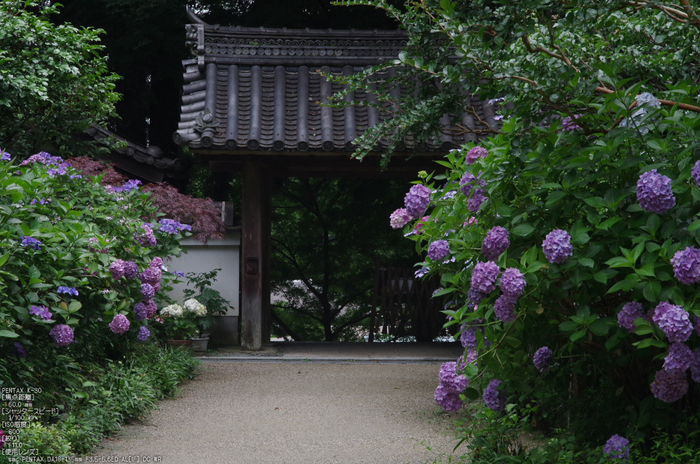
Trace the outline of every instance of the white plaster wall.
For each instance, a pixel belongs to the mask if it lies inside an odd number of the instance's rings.
[[[213,286],[226,299],[230,302],[232,309],[228,311],[227,316],[239,316],[239,288],[240,232],[232,232],[227,234],[225,238],[220,240],[210,240],[206,245],[192,238],[181,240],[182,248],[188,251],[180,257],[171,259],[166,265],[170,271],[181,271],[185,273],[193,272],[197,273],[206,272],[219,268],[216,281]],[[186,281],[181,284],[175,285],[171,297],[181,302],[184,298],[183,290],[187,288]]]

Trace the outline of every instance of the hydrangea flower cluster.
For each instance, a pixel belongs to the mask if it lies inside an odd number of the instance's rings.
[[[496,280],[500,272],[498,265],[492,261],[476,263],[471,278],[471,288],[484,295],[491,293],[495,288]]]
[[[64,293],[75,296],[78,296],[79,294],[78,290],[74,288],[65,286],[59,286],[57,290],[57,293]]]
[[[154,246],[158,243],[155,237],[152,229],[148,225],[144,224],[141,228],[143,232],[141,233],[135,232],[134,235],[135,238],[143,247]]]
[[[178,221],[171,219],[164,219],[159,220],[158,224],[160,225],[160,231],[173,235],[178,233],[183,230],[186,231],[191,231],[192,229],[191,225],[183,224]]]
[[[525,278],[521,271],[515,268],[508,268],[502,273],[500,286],[503,293],[517,299],[521,296],[524,291],[526,284]]]
[[[555,263],[560,264],[565,262],[573,253],[573,248],[571,244],[571,237],[568,232],[561,229],[555,229],[548,234],[542,244],[543,249],[545,256],[550,263]]]
[[[688,313],[680,306],[673,305],[667,302],[662,302],[656,307],[652,319],[661,329],[666,335],[670,342],[683,342],[687,341],[693,331],[693,327],[689,319]]]
[[[112,332],[116,334],[122,334],[128,331],[130,327],[130,322],[126,316],[122,314],[117,314],[109,324],[109,327]]]
[[[423,185],[419,184],[411,187],[405,197],[404,204],[405,202],[406,211],[410,214],[412,218],[420,218],[425,212],[430,202],[430,198],[431,192],[429,188]]]
[[[507,294],[503,294],[498,298],[494,304],[494,311],[497,317],[502,321],[506,323],[511,322],[517,319],[515,312],[515,307],[517,302],[517,298]]]
[[[683,250],[677,251],[671,259],[671,263],[673,267],[675,277],[683,284],[690,285],[700,282],[700,250],[693,247],[688,247]]]
[[[629,440],[619,435],[615,434],[607,441],[603,451],[607,454],[613,459],[617,459],[627,461],[629,458],[630,449],[630,445]]]
[[[479,179],[477,186],[477,177],[472,174],[466,171],[459,182],[461,192],[468,197],[471,195],[472,191],[475,187],[481,186],[482,188],[486,188],[486,183],[483,179]],[[480,171],[479,176],[482,175]]]
[[[14,346],[13,353],[17,356],[23,358],[27,358],[28,354],[28,353],[24,347],[18,342],[14,342]]]
[[[131,261],[128,261],[124,262],[124,276],[128,279],[133,279],[137,277],[139,271],[138,266],[135,262]]]
[[[463,375],[457,373],[457,362],[448,362],[441,365],[439,377],[440,383],[435,391],[434,397],[439,406],[449,412],[454,412],[460,410],[463,404],[460,393],[466,389],[469,384],[469,380]]]
[[[145,304],[141,302],[134,304],[134,312],[137,320],[140,321],[147,319],[148,312]]]
[[[485,190],[481,188],[474,189],[474,191],[470,199],[468,200],[467,207],[470,211],[474,213],[478,212],[484,202],[488,200]]]
[[[108,188],[115,193],[120,193],[129,192],[133,190],[137,190],[142,183],[140,180],[133,179],[129,179],[129,180],[119,187],[112,186]]]
[[[629,302],[624,305],[622,309],[618,314],[618,322],[619,326],[627,330],[628,332],[633,333],[636,328],[634,321],[639,318],[647,318],[641,303],[637,302]]]
[[[411,216],[405,208],[401,208],[394,211],[390,216],[390,226],[394,229],[399,229],[405,226],[412,218]]]
[[[429,245],[428,252],[428,256],[431,260],[436,261],[441,261],[449,255],[450,253],[449,243],[445,240],[438,240],[433,242]]]
[[[700,187],[700,160],[698,160],[695,164],[691,172],[693,178],[699,189]]]
[[[162,270],[158,267],[149,267],[142,272],[138,277],[142,283],[147,283],[154,287],[159,283],[162,276]]]
[[[685,371],[663,369],[657,372],[654,380],[651,385],[651,390],[655,398],[668,403],[674,402],[682,398],[688,391],[688,384]]]
[[[488,151],[482,147],[476,146],[469,150],[466,156],[466,163],[470,165],[474,164],[475,161],[480,158],[486,158],[488,155]]]
[[[533,357],[533,362],[538,371],[542,373],[547,372],[551,367],[553,359],[553,353],[551,349],[547,346],[543,346],[536,351]]]
[[[20,238],[22,246],[31,248],[35,250],[39,250],[42,244],[42,242],[32,237],[26,236],[24,236]]]
[[[184,312],[184,308],[180,305],[178,304],[171,304],[161,309],[160,313],[163,315],[168,316],[179,317],[183,316]]]
[[[674,206],[676,202],[671,186],[671,180],[669,177],[659,174],[655,168],[641,175],[637,183],[637,196],[640,206],[647,211],[662,214],[666,212]]]
[[[53,314],[52,314],[46,306],[31,306],[30,311],[30,315],[36,315],[44,319],[45,320],[49,320],[51,319]]]
[[[477,329],[476,327],[463,325],[462,328],[462,332],[460,336],[460,340],[461,344],[464,348],[467,348],[470,352],[474,350],[475,351],[477,347],[477,340],[476,335]]]
[[[150,330],[145,326],[140,326],[139,331],[137,335],[137,340],[141,342],[146,342],[150,336]]]
[[[69,326],[65,324],[57,324],[50,330],[49,334],[54,340],[54,344],[59,347],[67,346],[74,342],[74,334],[73,329]]]
[[[577,119],[583,115],[581,114],[577,114],[572,117],[571,116],[567,116],[562,122],[562,129],[565,131],[574,131],[579,130],[582,128],[574,122]]]
[[[3,161],[9,161],[11,160],[11,156],[9,152],[7,152],[1,148],[0,149],[0,160]]]
[[[504,227],[496,226],[488,231],[481,248],[482,252],[488,261],[496,261],[501,254],[508,248],[510,244],[508,231]]]
[[[484,391],[483,398],[487,406],[496,412],[500,412],[504,410],[506,405],[506,397],[504,392],[497,389],[502,384],[502,380],[492,380]]]
[[[184,304],[185,308],[196,315],[202,317],[207,314],[207,310],[206,306],[201,303],[197,300],[192,298],[185,301]]]
[[[663,369],[668,370],[679,370],[684,372],[688,370],[693,360],[693,354],[689,347],[683,343],[679,342],[675,342],[670,345],[669,352],[664,361]]]
[[[143,301],[147,301],[152,299],[155,295],[155,289],[151,284],[147,283],[142,283],[141,285],[141,289],[142,297]]]

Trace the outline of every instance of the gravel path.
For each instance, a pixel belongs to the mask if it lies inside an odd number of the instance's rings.
[[[128,425],[120,435],[104,442],[95,455],[99,459],[117,456],[120,462],[161,462],[166,464],[217,463],[246,464],[393,464],[447,462],[455,442],[450,427],[455,421],[435,405],[433,396],[440,364],[260,363],[204,362],[201,375],[181,387],[182,396],[160,402],[160,408],[141,424]]]

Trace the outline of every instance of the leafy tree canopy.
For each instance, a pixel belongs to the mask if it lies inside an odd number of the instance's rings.
[[[90,125],[102,122],[108,117],[114,115],[118,96],[114,91],[118,76],[107,71],[107,60],[101,54],[103,48],[99,41],[100,30],[86,28],[77,28],[68,24],[54,25],[48,19],[59,10],[54,6],[40,7],[37,1],[2,0],[0,7],[0,146],[11,151],[35,152],[42,148],[65,154],[73,152],[77,142],[73,137],[85,131]]]

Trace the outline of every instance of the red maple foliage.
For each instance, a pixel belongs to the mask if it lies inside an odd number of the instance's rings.
[[[221,216],[221,212],[210,198],[202,199],[182,194],[175,188],[165,183],[151,183],[143,186],[140,190],[151,193],[153,205],[168,218],[173,219],[182,223],[191,225],[196,239],[206,243],[208,240],[222,238],[225,227]],[[103,175],[101,181],[102,185],[119,187],[129,180],[128,178],[118,172],[109,164],[84,156],[71,158],[67,160],[75,168],[81,171],[84,175],[92,177]]]

